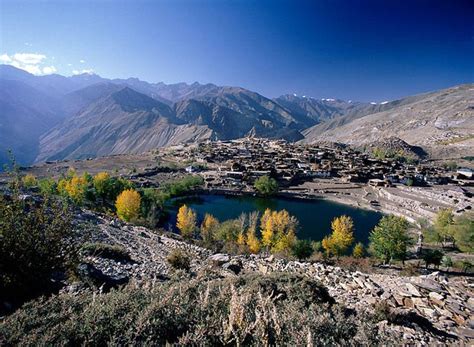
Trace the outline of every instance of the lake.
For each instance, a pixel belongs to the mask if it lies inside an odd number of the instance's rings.
[[[170,214],[164,226],[175,227],[177,210],[181,205],[186,204],[197,212],[199,226],[206,213],[210,213],[221,221],[237,218],[243,212],[260,211],[261,215],[267,207],[275,211],[285,209],[299,220],[299,228],[296,235],[301,239],[320,240],[331,232],[331,222],[336,216],[347,215],[353,218],[355,229],[354,234],[357,242],[368,243],[368,237],[370,232],[379,221],[383,215],[380,213],[368,210],[360,209],[326,200],[308,200],[300,199],[266,198],[247,196],[204,195],[175,199],[170,207]]]

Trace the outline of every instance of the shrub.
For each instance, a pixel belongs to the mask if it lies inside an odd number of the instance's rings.
[[[37,185],[37,180],[35,176],[31,174],[28,174],[22,177],[22,183],[24,187],[29,188],[33,187]]]
[[[191,345],[369,345],[389,344],[389,340],[380,334],[370,315],[364,313],[358,314],[334,302],[324,287],[317,282],[299,275],[277,273],[269,276],[253,275],[244,275],[237,278],[197,278],[178,282],[172,281],[139,287],[129,286],[123,290],[115,290],[106,294],[96,295],[87,292],[75,295],[63,294],[44,300],[28,303],[14,314],[6,318],[0,327],[0,333],[6,345],[163,345],[168,344]]]
[[[190,265],[191,261],[190,257],[187,253],[182,250],[178,249],[173,249],[169,254],[167,258],[168,263],[175,269],[186,270],[187,272],[190,268]]]
[[[268,176],[261,176],[255,181],[254,186],[257,191],[261,194],[265,196],[269,196],[274,194],[278,192],[278,184],[275,179],[271,178]]]
[[[140,210],[141,198],[138,192],[132,189],[129,189],[122,192],[117,198],[115,205],[117,210],[117,214],[119,218],[123,220],[128,222],[134,220],[136,220],[139,216]]]
[[[358,258],[363,258],[365,255],[365,249],[362,243],[360,242],[354,246],[353,253],[352,252],[353,257]]]
[[[452,258],[446,255],[442,258],[441,262],[442,266],[446,267],[448,271],[453,266],[453,262]]]
[[[130,261],[131,259],[129,253],[123,246],[117,245],[112,245],[104,243],[97,242],[95,243],[85,243],[81,248],[82,253],[88,255],[111,259],[121,261]]]
[[[309,258],[313,253],[313,249],[311,241],[307,240],[297,240],[293,246],[292,251],[292,253],[297,259],[302,260]]]
[[[71,240],[72,235],[71,214],[60,202],[49,200],[38,202],[20,199],[15,192],[12,197],[8,199],[0,195],[0,297],[16,300],[22,300],[50,290],[52,285],[51,278],[54,272],[64,272],[75,259],[76,252]]]
[[[443,257],[443,253],[439,250],[434,250],[426,249],[428,250],[424,250],[422,257],[425,262],[426,267],[427,269],[431,263],[433,265],[438,268],[441,263]]]
[[[57,185],[54,179],[50,178],[43,178],[38,181],[38,184],[40,192],[43,196],[49,197],[57,193]]]

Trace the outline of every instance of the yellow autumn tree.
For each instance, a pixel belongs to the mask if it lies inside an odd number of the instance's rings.
[[[37,180],[35,176],[31,174],[26,174],[22,179],[22,183],[26,188],[30,188],[37,185]]]
[[[338,257],[344,254],[354,241],[353,228],[353,221],[351,217],[343,215],[334,219],[331,224],[332,232],[330,236],[323,238],[322,245],[328,255],[334,255]]]
[[[139,216],[140,211],[141,199],[140,194],[136,191],[132,189],[128,189],[121,192],[118,196],[115,204],[118,216],[121,219],[128,222],[137,219]]]
[[[178,210],[177,219],[177,227],[180,231],[182,236],[186,238],[191,238],[196,230],[196,213],[190,208],[186,205],[182,205]]]
[[[88,184],[86,179],[83,177],[74,176],[68,180],[64,181],[64,186],[61,186],[65,193],[77,204],[82,204],[83,200],[84,200]],[[59,185],[58,188],[59,190]]]
[[[262,245],[266,247],[275,253],[288,252],[293,246],[296,241],[296,230],[298,223],[295,217],[291,216],[286,210],[274,211],[267,209],[261,219]]]
[[[260,252],[261,247],[261,243],[256,234],[255,230],[249,230],[247,234],[246,241],[246,245],[247,245],[250,252],[256,254]]]
[[[358,258],[363,258],[365,253],[365,249],[362,243],[360,242],[354,246],[353,253],[352,252],[353,257]]]
[[[219,220],[212,215],[206,213],[203,221],[201,225],[201,237],[203,238],[204,242],[209,243],[214,241],[215,239],[215,233],[218,227],[219,227]]]
[[[274,242],[274,228],[273,223],[272,212],[271,210],[267,208],[261,218],[260,224],[261,226],[262,244],[264,247],[271,248]]]

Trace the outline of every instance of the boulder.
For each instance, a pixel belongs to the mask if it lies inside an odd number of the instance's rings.
[[[232,259],[231,261],[226,263],[222,265],[222,268],[226,269],[231,271],[237,275],[241,272],[242,268],[242,264],[240,260],[236,259]]]
[[[127,284],[129,280],[128,276],[123,275],[119,276],[111,275],[107,275],[95,267],[91,264],[87,263],[80,263],[77,268],[77,272],[81,280],[85,283],[92,287],[102,288],[102,291],[107,292],[112,288],[116,288],[119,286]]]
[[[217,253],[219,254],[215,254],[209,257],[210,260],[217,265],[221,266],[226,263],[230,261],[230,256],[225,254]]]

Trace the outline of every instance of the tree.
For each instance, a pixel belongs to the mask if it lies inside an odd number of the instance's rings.
[[[323,240],[322,244],[325,249],[327,254],[330,255],[332,254],[338,257],[344,254],[354,241],[353,230],[353,222],[351,217],[343,215],[334,219],[331,224],[332,234],[324,239]]]
[[[473,213],[465,212],[464,214],[454,219],[454,223],[451,227],[453,231],[453,236],[457,246],[461,251],[465,252],[474,253],[474,217]]]
[[[254,186],[257,191],[261,194],[265,196],[269,196],[274,194],[278,192],[278,184],[275,179],[271,178],[268,176],[261,176],[255,181]]]
[[[251,230],[247,233],[246,242],[250,252],[256,254],[260,252],[261,247],[261,243],[256,234],[255,230]]]
[[[215,235],[219,226],[219,222],[217,218],[216,218],[212,215],[206,213],[203,221],[201,225],[201,237],[203,238],[204,242],[208,244],[212,243],[215,239]]]
[[[94,176],[93,179],[93,185],[96,192],[101,198],[105,200],[106,197],[110,192],[112,188],[112,181],[110,175],[106,172],[100,172]]]
[[[64,190],[74,203],[81,205],[83,202],[86,195],[87,186],[88,186],[87,178],[83,177],[73,176],[71,179],[66,181],[64,186]]]
[[[37,180],[35,176],[31,174],[26,174],[22,179],[22,183],[24,187],[29,188],[33,187],[37,185]]]
[[[297,240],[294,244],[292,249],[292,253],[297,259],[302,260],[309,258],[313,253],[313,249],[311,241],[307,240]]]
[[[407,248],[411,243],[412,241],[408,235],[408,223],[404,218],[392,215],[383,217],[375,228],[371,232],[369,237],[370,241],[370,249],[373,254],[384,262],[384,264],[390,263],[392,260],[397,259],[403,260],[406,258]]]
[[[183,205],[178,209],[177,220],[177,227],[180,231],[182,236],[186,238],[191,238],[196,230],[196,214],[193,209],[189,208],[187,205]]]
[[[454,223],[454,215],[451,209],[443,209],[438,212],[434,224],[434,229],[437,234],[439,239],[444,247],[446,242],[454,242],[454,228],[452,227]]]
[[[256,234],[257,230],[257,226],[259,214],[258,212],[251,212],[248,216],[248,226],[246,236],[246,244],[250,252],[255,254],[260,252],[261,247],[261,243]]]
[[[447,268],[447,272],[453,266],[453,262],[452,258],[446,255],[442,257],[441,263],[442,265]]]
[[[358,258],[363,258],[365,254],[365,249],[362,243],[360,242],[354,246],[353,253],[352,252],[353,257]]]
[[[439,267],[443,258],[443,253],[439,250],[434,250],[429,249],[425,250],[422,256],[422,257],[425,262],[426,269],[427,268],[429,268],[429,265],[432,264],[436,267]]]
[[[128,222],[134,220],[135,220],[139,217],[140,211],[141,199],[140,194],[136,191],[132,189],[128,189],[119,194],[119,196],[117,197],[115,205],[116,207],[118,217],[123,220]]]
[[[270,209],[266,209],[261,219],[262,243],[265,247],[274,253],[285,252],[289,252],[296,241],[296,231],[298,224],[297,219],[289,214],[286,210],[276,211],[271,211]]]

